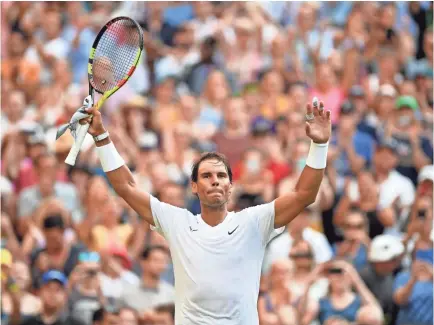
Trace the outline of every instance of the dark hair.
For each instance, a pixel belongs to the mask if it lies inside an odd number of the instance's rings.
[[[43,222],[43,229],[52,229],[54,228],[63,229],[61,230],[65,229],[64,221],[61,215],[50,215],[46,217]]]
[[[155,251],[159,250],[167,254],[169,254],[169,252],[167,248],[161,245],[152,245],[154,246],[149,246],[145,248],[141,255],[141,258],[147,260],[152,252]]]
[[[209,152],[202,154],[202,155],[198,161],[193,164],[191,178],[192,182],[197,182],[198,180],[198,172],[200,165],[203,161],[210,160],[216,160],[223,163],[225,165],[229,178],[229,179],[232,184],[232,171],[229,163],[225,155],[222,154],[217,152]]]
[[[164,313],[169,313],[171,316],[173,320],[175,316],[175,305],[173,304],[162,304],[164,305],[159,305],[155,307],[155,311],[157,312]]]

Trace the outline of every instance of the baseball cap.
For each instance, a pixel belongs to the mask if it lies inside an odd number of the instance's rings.
[[[365,92],[362,86],[358,85],[355,85],[350,88],[349,95],[351,97],[363,97],[365,96]]]
[[[62,286],[66,286],[67,282],[67,277],[62,272],[55,270],[50,270],[43,274],[42,278],[41,279],[41,284],[44,285],[50,282],[55,281],[59,282]]]
[[[386,262],[391,260],[403,254],[405,249],[403,244],[400,239],[394,236],[386,234],[384,234],[375,237],[372,241],[370,246],[368,258],[370,262]]]
[[[125,248],[117,247],[111,247],[108,251],[108,252],[111,256],[118,257],[122,260],[122,266],[126,269],[131,270],[132,266],[132,262],[130,258],[126,249]]]
[[[430,180],[434,182],[434,165],[427,165],[422,168],[418,176],[418,183],[420,183],[426,180]]]
[[[377,145],[377,149],[386,148],[391,150],[392,152],[396,152],[397,148],[396,143],[392,140],[394,139],[386,138],[380,140]]]
[[[381,85],[378,92],[379,96],[391,97],[395,97],[397,93],[396,88],[389,84],[384,84],[382,85]]]
[[[405,107],[409,108],[415,111],[416,110],[419,108],[417,100],[412,96],[401,96],[397,99],[396,104],[396,109],[401,109]]]
[[[251,132],[254,134],[261,134],[270,132],[273,128],[273,123],[267,119],[261,116],[255,118],[252,123],[251,126]]]
[[[356,109],[352,102],[348,100],[347,100],[343,102],[340,108],[340,113],[344,115],[348,115],[353,113],[357,110]]]

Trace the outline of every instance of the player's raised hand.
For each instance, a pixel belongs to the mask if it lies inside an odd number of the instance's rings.
[[[317,98],[314,98],[312,105],[307,103],[306,111],[307,109],[306,120],[306,133],[308,137],[312,139],[316,143],[325,143],[329,140],[331,133],[331,125],[330,112],[329,110],[325,111],[323,102],[318,102]]]

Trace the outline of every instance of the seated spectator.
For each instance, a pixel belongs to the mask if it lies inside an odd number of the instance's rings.
[[[276,238],[269,244],[265,256],[263,266],[263,272],[267,273],[272,263],[280,259],[287,258],[295,241],[303,240],[307,242],[311,248],[313,261],[316,264],[320,264],[329,261],[332,257],[332,252],[331,247],[326,238],[323,234],[309,227],[309,221],[311,217],[311,209],[306,209],[287,226],[287,231]]]
[[[166,248],[159,246],[154,246],[145,249],[142,255],[140,263],[142,270],[141,286],[133,285],[126,286],[122,294],[120,301],[125,305],[136,310],[141,314],[161,304],[170,303],[174,302],[174,288],[160,279],[161,275],[166,268],[169,260],[168,252]]]
[[[394,324],[396,319],[397,308],[392,299],[393,293],[393,285],[395,277],[395,273],[400,267],[405,248],[402,242],[398,238],[391,235],[379,235],[372,240],[368,254],[368,258],[369,264],[360,271],[360,275],[369,289],[378,300],[383,310],[387,324]]]

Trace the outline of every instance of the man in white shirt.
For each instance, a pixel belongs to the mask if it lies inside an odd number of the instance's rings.
[[[168,241],[174,266],[175,280],[175,303],[176,309],[175,324],[180,325],[206,324],[219,325],[252,325],[259,324],[257,308],[261,270],[266,245],[277,234],[307,206],[315,201],[326,165],[328,142],[331,132],[330,111],[324,111],[324,105],[315,98],[313,105],[307,104],[306,125],[306,133],[312,141],[306,165],[294,190],[269,203],[249,208],[236,213],[227,211],[227,206],[232,188],[232,171],[225,157],[218,153],[208,153],[202,156],[193,167],[191,181],[191,190],[200,200],[202,214],[194,215],[187,210],[169,205],[138,189],[131,173],[111,141],[103,125],[100,112],[95,108],[87,110],[94,116],[85,119],[80,123],[90,123],[89,133],[94,137],[102,166],[115,190],[136,212]]]
[[[292,245],[295,240],[302,239],[308,242],[312,249],[313,253],[313,257],[315,264],[320,264],[329,261],[332,257],[332,250],[329,242],[324,234],[310,227],[309,226],[310,215],[312,212],[307,208],[302,211],[298,217],[289,224],[287,231],[276,238],[269,244],[266,252],[262,269],[264,273],[268,273],[271,266],[275,261],[288,258]]]

